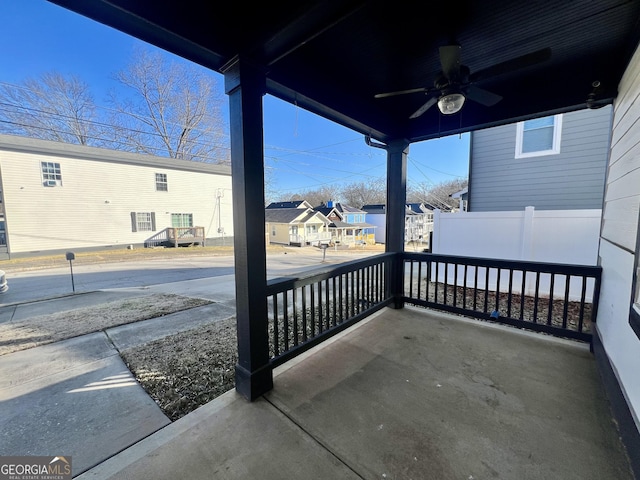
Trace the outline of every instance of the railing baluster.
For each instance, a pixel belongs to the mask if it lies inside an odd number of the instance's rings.
[[[360,279],[361,275],[361,269],[357,269],[359,270],[356,270],[356,296],[354,300],[356,305],[356,311],[358,315],[361,311],[361,287],[360,289],[361,281]]]
[[[330,292],[330,288],[329,279],[325,280],[325,288],[326,320],[326,324],[325,326],[327,331],[330,328],[331,324],[331,313]]]
[[[453,307],[457,306],[457,300],[458,280],[458,268],[459,264],[458,263],[454,263],[454,269],[455,267],[454,275],[453,296]]]
[[[524,269],[523,268],[522,273],[521,291],[520,298],[520,314],[519,316],[520,320],[524,320],[525,295],[526,285],[526,279],[528,271]]]
[[[432,265],[432,261],[428,259],[427,264],[426,282],[425,287],[425,298],[428,302],[429,300],[430,287],[431,281]]]
[[[463,309],[467,310],[466,309],[467,299],[467,290],[468,270],[468,266],[465,262],[464,266],[463,283]]]
[[[303,285],[301,288],[302,302],[302,320],[303,338],[303,342],[306,342],[308,339],[307,324],[306,291],[306,286]]]
[[[355,282],[354,284],[355,273],[353,270],[350,274],[351,278],[351,297],[350,301],[351,307],[351,316],[355,316],[356,309],[356,305],[357,297],[355,291]]]
[[[422,270],[422,266],[423,262],[419,260],[418,264],[417,283],[417,298],[421,300],[421,286]]]
[[[578,331],[582,333],[583,329],[584,314],[586,299],[586,291],[587,279],[583,274],[582,279],[582,287],[581,292],[580,309],[578,327]]]
[[[511,267],[509,270],[508,295],[507,304],[507,317],[511,317],[512,315],[512,298],[513,290],[512,292],[513,286],[513,270]]]
[[[409,296],[413,298],[413,293],[414,273],[414,263],[413,261],[409,261],[409,266],[410,270],[409,275]]]
[[[439,290],[438,286],[440,282],[439,275],[439,262],[435,262],[435,270],[436,268],[435,275],[435,285],[434,287],[435,301],[436,305],[438,302],[438,290]]]
[[[296,347],[299,343],[299,328],[298,321],[297,290],[295,287],[292,291],[293,318],[293,343]]]
[[[336,300],[336,277],[332,277],[331,280],[331,297],[333,300],[333,304],[331,310],[331,323],[329,324],[332,328],[336,326],[336,310],[338,307]]]
[[[477,309],[477,303],[478,283],[478,265],[474,266],[474,275],[473,296],[473,310],[476,311]]]
[[[496,281],[496,312],[500,312],[500,275],[502,271],[502,269],[498,268],[498,273]]]
[[[344,300],[343,291],[343,275],[338,276],[338,289],[339,287],[338,296],[339,299],[338,304],[339,308],[338,317],[338,323],[342,323],[344,319],[343,310],[343,298]]]
[[[489,284],[489,280],[490,268],[489,267],[485,267],[485,271],[484,300],[484,308],[483,312],[488,314],[488,302]]]
[[[550,281],[549,304],[548,306],[547,325],[552,325],[553,305],[553,301],[554,297],[553,294],[554,292],[555,274],[551,272]]]
[[[310,286],[310,300],[311,322],[311,337],[315,336],[317,332],[316,329],[316,314],[315,297],[316,283],[312,283]]]
[[[318,288],[318,334],[322,333],[324,331],[323,324],[324,311],[323,304],[323,293],[322,282],[318,280],[317,284]]]
[[[570,282],[571,276],[567,274],[565,277],[565,292],[564,299],[563,314],[563,318],[562,327],[566,329],[567,328],[568,312],[569,303],[570,287]]]
[[[538,316],[537,318],[538,310],[539,292],[540,276],[540,272],[536,272],[536,280],[535,285],[534,300],[533,317],[533,321],[534,323],[538,323]]]
[[[284,347],[285,351],[289,350],[289,326],[288,303],[288,295],[289,289],[283,293],[283,325]]]
[[[273,342],[274,356],[280,356],[279,340],[279,336],[278,313],[278,302],[277,297],[279,295],[275,294],[271,296],[273,304]]]

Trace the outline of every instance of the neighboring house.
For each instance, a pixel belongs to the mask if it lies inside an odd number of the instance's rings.
[[[436,214],[433,248],[434,253],[535,261],[595,265],[598,261],[598,250],[606,171],[611,137],[612,106],[593,110],[587,109],[471,132],[470,153],[470,175],[468,188],[451,195],[460,199],[462,208],[466,202],[466,212],[459,214]]]
[[[611,135],[612,106],[593,110],[587,109],[471,132],[468,198],[468,212],[502,211],[522,211],[525,207],[532,206],[539,210],[602,209],[606,168]]]
[[[343,204],[339,202],[328,201],[327,203],[315,208],[315,211],[321,212],[324,215],[332,222],[329,227],[332,234],[332,241],[336,243],[351,245],[358,244],[370,244],[375,243],[375,233],[376,226],[367,222],[367,212],[363,210]]]
[[[268,239],[268,243],[297,246],[318,245],[321,243],[328,243],[331,237],[328,228],[330,222],[324,215],[309,208],[290,207],[286,208],[272,208],[266,207],[265,214],[266,231]]]
[[[230,243],[233,234],[231,188],[231,172],[229,167],[150,156],[8,135],[0,135],[0,174],[2,205],[0,216],[0,257],[9,258],[39,253],[142,246],[155,238],[160,245],[163,232],[174,237],[171,241],[182,243]]]
[[[459,202],[459,208],[458,206],[459,211],[467,211],[468,199],[468,187],[464,187],[463,189],[457,192],[455,192],[450,195],[452,199],[457,199]]]
[[[405,243],[414,242],[428,243],[430,234],[433,230],[433,212],[435,207],[422,203],[410,203],[406,205],[405,224]],[[376,243],[386,243],[386,204],[371,204],[363,206],[363,210],[367,212],[367,217],[369,222],[376,226],[375,235],[375,239]]]

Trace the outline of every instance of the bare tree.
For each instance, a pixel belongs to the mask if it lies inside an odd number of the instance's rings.
[[[374,181],[364,182],[355,182],[344,186],[342,190],[342,195],[347,205],[357,208],[362,208],[362,206],[369,204],[386,204],[386,179],[379,179]]]
[[[229,151],[222,113],[223,99],[221,94],[216,92],[214,78],[193,66],[184,63],[172,62],[159,53],[140,48],[135,50],[130,64],[114,77],[123,88],[110,94],[110,101],[113,111],[110,123],[114,125],[111,139],[114,145],[119,149],[186,160],[214,163],[229,163]],[[121,97],[123,91],[130,94],[125,97]]]
[[[448,209],[457,208],[459,204],[459,200],[451,198],[451,194],[461,190],[468,185],[468,179],[456,179],[435,184],[424,182],[414,184],[408,189],[407,198],[409,202],[423,203],[428,204],[441,209]]]
[[[100,127],[96,121],[96,107],[88,85],[75,76],[64,76],[57,72],[47,72],[39,78],[26,79],[22,85],[0,84],[0,132],[74,144],[100,146]]]

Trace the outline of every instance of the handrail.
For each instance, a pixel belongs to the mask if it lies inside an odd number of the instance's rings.
[[[598,266],[578,265],[468,257],[425,253],[403,253],[405,283],[403,301],[417,305],[508,324],[557,336],[587,341],[592,339],[592,326],[596,320],[600,290],[602,268]]]
[[[388,279],[395,254],[383,254],[307,273],[295,278],[281,277],[267,281],[268,321],[270,339],[271,365],[275,367],[305,351],[384,307],[392,302]]]
[[[304,272],[298,277],[293,278],[289,277],[279,277],[271,279],[267,281],[267,296],[282,292],[288,290],[331,278],[343,274],[349,273],[363,267],[371,266],[380,263],[381,260],[392,259],[397,254],[385,253],[365,258],[343,263],[336,266],[326,267],[322,267],[316,270]]]

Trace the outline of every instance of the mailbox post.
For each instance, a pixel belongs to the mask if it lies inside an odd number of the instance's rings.
[[[321,250],[322,248],[323,255],[322,262],[325,262],[326,252],[327,249],[329,245],[325,243],[321,243],[320,246]]]
[[[75,288],[73,272],[72,262],[75,258],[75,254],[72,252],[66,252],[66,258],[69,262],[70,266],[71,278],[72,286],[72,290],[75,294]]]

